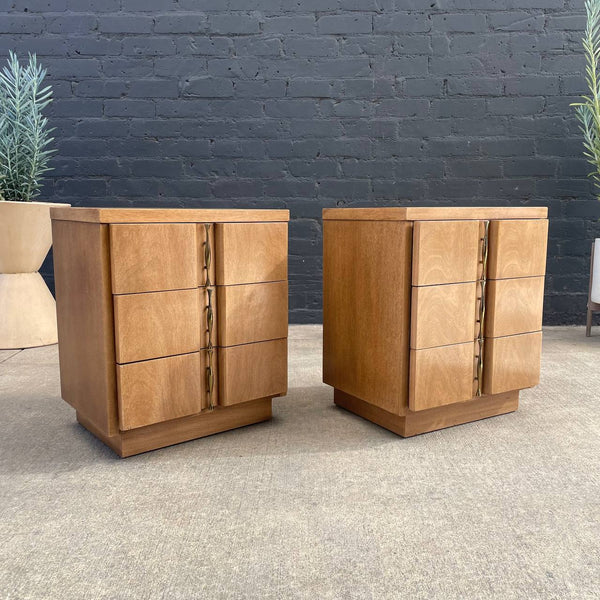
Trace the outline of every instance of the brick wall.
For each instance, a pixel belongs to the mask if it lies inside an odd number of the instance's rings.
[[[591,238],[600,235],[600,206],[587,179],[578,127],[569,105],[583,89],[581,42],[583,0],[5,0],[0,8],[0,51],[36,52],[48,68],[56,99],[50,112],[58,150],[45,198],[85,205],[224,207],[288,207],[291,211],[290,241],[291,321],[319,322],[321,299],[321,208],[332,206],[394,205],[403,203],[447,205],[544,204],[550,206],[551,221],[546,306],[546,323],[583,322]],[[50,262],[43,269],[51,284]]]

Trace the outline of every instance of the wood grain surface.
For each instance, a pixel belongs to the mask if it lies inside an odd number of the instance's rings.
[[[383,222],[324,221],[323,227],[323,381],[397,415],[407,410],[408,398],[408,361],[409,357],[412,225],[405,222]]]
[[[287,280],[288,238],[288,233],[287,223],[257,223],[253,224],[243,223],[217,223],[215,227],[215,237],[218,259],[216,265],[216,285],[229,285]]]
[[[544,294],[544,277],[491,280],[487,283],[485,337],[498,337],[530,332],[540,331],[542,327],[542,321]]]
[[[51,218],[58,220],[69,220],[98,223],[205,223],[228,222],[267,222],[276,221],[285,222],[289,221],[289,210],[235,209],[212,209],[136,208],[132,209],[120,208],[74,207],[68,209],[56,207],[51,209]]]
[[[546,218],[548,213],[547,207],[530,206],[532,207],[385,207],[363,208],[329,208],[323,210],[323,220],[406,220],[410,221],[429,220],[471,220],[510,219],[539,219]]]
[[[69,403],[105,435],[112,435],[118,431],[115,366],[115,350],[110,272],[108,226],[83,223],[53,221],[52,226],[54,243],[53,247],[58,330],[61,389],[62,398]]]
[[[479,248],[479,221],[417,221],[414,225],[413,241],[412,274],[412,283],[416,286],[434,285],[475,281],[477,277]]]
[[[263,397],[283,395],[287,394],[287,339],[274,340],[228,347],[219,347],[218,352],[219,376],[219,404],[223,407]]]
[[[110,225],[112,287],[115,294],[171,290],[197,287],[200,282],[197,231],[195,224],[146,224]]]
[[[539,384],[542,342],[542,331],[531,333],[495,338],[487,338],[485,342],[483,390],[487,394],[495,394],[511,390],[524,389]]]
[[[202,410],[202,398],[205,393],[204,375],[201,371],[201,360],[198,352],[182,355],[122,365],[117,365],[117,375],[119,406],[119,421],[121,430],[127,430],[198,413]]]
[[[410,357],[409,407],[411,411],[418,411],[468,400],[473,397],[474,364],[475,348],[474,342],[419,350],[410,350]]]
[[[412,287],[411,330],[411,348],[418,349],[468,342],[474,340],[474,325],[476,317],[476,300],[477,294],[475,282],[466,283],[418,287]]]
[[[490,223],[489,234],[489,248],[488,279],[497,279],[540,276],[545,276],[548,230],[548,220],[529,220],[517,221],[497,220]]]
[[[519,391],[512,391],[507,393],[489,396],[484,396],[467,401],[416,412],[408,412],[405,416],[400,416],[387,412],[372,404],[335,389],[334,394],[334,400],[335,404],[393,432],[404,437],[408,437],[482,419],[516,411],[518,407]]]
[[[200,338],[202,325],[201,318],[200,289],[190,289],[149,293],[120,295],[114,296],[116,359],[119,364],[193,352],[200,350]]]
[[[277,282],[218,287],[218,310],[219,314],[218,329],[219,346],[229,346],[288,337],[288,281]]]
[[[111,436],[107,436],[82,414],[77,413],[77,419],[79,423],[111,448],[121,457],[128,457],[152,450],[211,435],[221,432],[269,420],[272,415],[272,398],[265,398],[228,407],[219,407],[214,410],[200,414],[167,421],[118,433]]]

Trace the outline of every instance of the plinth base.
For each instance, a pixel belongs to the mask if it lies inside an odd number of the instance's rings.
[[[145,452],[218,433],[271,419],[272,413],[272,397],[261,399],[225,407],[218,407],[211,411],[204,411],[200,414],[120,432],[113,436],[107,436],[77,411],[77,419],[79,423],[108,446],[121,457],[127,457]]]
[[[402,416],[395,415],[353,396],[345,393],[338,389],[334,389],[334,400],[335,404],[391,431],[403,437],[408,437],[486,418],[516,411],[518,407],[519,390],[499,394],[477,397],[469,401],[416,412],[408,411],[406,415]]]

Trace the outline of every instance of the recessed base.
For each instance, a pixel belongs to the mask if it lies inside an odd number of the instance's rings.
[[[334,400],[335,404],[383,427],[403,437],[408,437],[486,418],[516,411],[518,408],[519,390],[498,394],[478,397],[466,402],[458,403],[416,412],[408,411],[405,416],[399,416],[388,412],[338,389],[334,388]]]
[[[38,271],[33,273],[20,273],[0,274],[0,349],[19,349],[54,344],[58,342],[55,300]]]
[[[226,407],[218,407],[211,411],[205,411],[200,414],[121,432],[113,436],[107,436],[81,414],[77,411],[77,419],[79,423],[113,450],[122,458],[237,428],[271,419],[272,413],[272,397],[252,401]]]

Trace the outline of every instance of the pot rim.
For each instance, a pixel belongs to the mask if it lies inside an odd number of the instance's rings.
[[[0,199],[0,207],[2,204],[19,205],[34,206],[38,206],[42,205],[44,206],[48,205],[55,206],[61,206],[68,207],[72,205],[65,203],[50,202],[36,201],[13,201]]]

